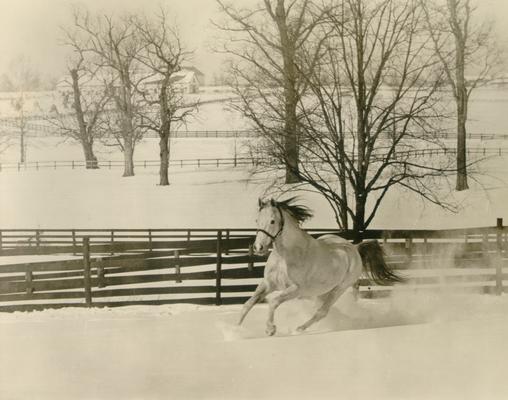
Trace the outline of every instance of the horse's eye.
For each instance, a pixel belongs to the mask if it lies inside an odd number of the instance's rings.
[[[272,219],[270,223],[273,224],[276,222],[273,220]]]

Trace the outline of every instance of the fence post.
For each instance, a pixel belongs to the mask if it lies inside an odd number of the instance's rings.
[[[408,259],[409,262],[411,262],[412,258],[412,247],[413,241],[411,237],[410,238],[406,238],[405,243],[406,252]]]
[[[180,259],[180,252],[179,250],[175,250],[174,252],[175,264],[175,271],[176,277],[175,282],[178,283],[182,283],[182,280],[180,275],[181,273],[181,269],[179,261]]]
[[[36,240],[36,247],[39,248],[41,243],[40,236],[40,230],[36,230],[35,236]]]
[[[216,276],[216,300],[215,304],[218,306],[222,304],[221,291],[222,268],[222,231],[219,230],[217,233],[217,253]]]
[[[26,271],[25,275],[26,281],[26,294],[29,295],[33,293],[34,292],[33,283],[33,272],[31,267],[30,264],[26,264]]]
[[[423,263],[426,268],[430,260],[428,260],[429,250],[428,238],[425,234],[424,240],[423,253],[423,258],[424,262]]]
[[[110,255],[114,255],[114,230],[111,231],[110,240]]]
[[[500,296],[503,292],[503,268],[502,270],[503,262],[503,257],[502,253],[503,245],[502,241],[503,229],[503,218],[497,218],[497,223],[496,240],[497,244],[496,275],[496,294]]]
[[[224,251],[225,255],[229,255],[229,249],[230,231],[231,230],[227,229],[226,234],[226,238],[225,249]]]
[[[97,286],[98,288],[102,288],[106,287],[106,285],[104,281],[105,277],[105,269],[104,267],[102,258],[100,258],[96,261],[98,261],[97,268],[97,281],[98,279]]]
[[[73,250],[73,255],[76,255],[77,254],[76,243],[76,232],[73,228],[72,233]]]
[[[490,265],[489,248],[489,242],[488,233],[484,233],[482,237],[482,251],[484,260]]]
[[[83,257],[84,279],[84,288],[85,300],[87,307],[91,307],[92,303],[91,275],[90,262],[90,237],[83,237]]]

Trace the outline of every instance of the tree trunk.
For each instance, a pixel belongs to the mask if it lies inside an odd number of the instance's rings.
[[[467,163],[466,152],[467,148],[466,141],[466,132],[467,110],[467,100],[464,87],[464,89],[460,91],[457,100],[457,166],[456,189],[457,191],[461,191],[469,189],[467,179]]]
[[[93,151],[93,137],[91,132],[92,126],[87,126],[81,100],[81,91],[79,85],[79,75],[77,69],[71,69],[70,73],[72,81],[74,101],[73,106],[76,113],[76,119],[78,123],[79,135],[85,158],[87,169],[97,169],[98,167],[97,159]]]
[[[340,166],[340,173],[339,177],[340,183],[341,198],[344,204],[339,204],[340,224],[339,226],[344,230],[349,230],[348,214],[347,205],[348,207],[347,190],[347,186],[346,177],[344,169],[344,166]]]
[[[460,29],[456,29],[454,33],[455,37],[455,50],[456,62],[455,66],[456,84],[456,91],[455,96],[457,108],[457,168],[456,191],[468,190],[467,175],[466,146],[466,127],[468,108],[468,101],[467,84],[465,76],[465,53],[466,39]],[[454,9],[455,20],[458,10]],[[457,3],[453,6],[457,8]]]
[[[20,163],[24,163],[25,161],[25,133],[23,128],[21,129],[20,140]]]
[[[132,143],[130,141],[126,140],[124,144],[124,170],[123,177],[127,177],[134,176],[134,164],[133,160],[134,152],[134,147]]]
[[[365,193],[361,192],[357,192],[355,203],[356,207],[355,208],[355,214],[353,220],[353,243],[359,243],[363,240],[363,236],[365,228],[365,209],[366,197]]]
[[[284,0],[278,0],[275,15],[280,37],[283,66],[284,94],[285,107],[284,122],[284,148],[286,164],[286,176],[285,183],[291,184],[300,182],[298,161],[299,159],[299,146],[298,139],[297,116],[298,93],[296,88],[297,82],[297,72],[295,66],[296,53],[294,40],[290,35],[289,23],[284,3]]]
[[[95,155],[93,151],[93,147],[92,143],[88,142],[84,139],[81,143],[86,163],[86,169],[99,169],[97,157]]]
[[[284,142],[286,161],[286,172],[285,183],[290,184],[296,183],[300,182],[299,173],[299,167],[298,163],[299,159],[299,151],[298,140],[296,130],[296,124],[286,124],[288,125],[285,130],[285,144]]]
[[[168,186],[169,184],[168,169],[169,171],[169,156],[170,152],[169,135],[161,134],[159,143],[160,151],[160,169],[159,173],[160,177],[160,186]]]

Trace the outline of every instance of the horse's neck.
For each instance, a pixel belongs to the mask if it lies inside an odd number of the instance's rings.
[[[301,259],[308,247],[309,243],[312,239],[312,237],[302,230],[294,219],[286,213],[284,213],[285,223],[283,231],[280,236],[274,243],[275,248],[278,254],[282,256],[286,261],[297,260]]]

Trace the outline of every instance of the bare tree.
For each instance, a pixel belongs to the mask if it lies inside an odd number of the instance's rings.
[[[256,8],[239,10],[221,0],[217,0],[223,13],[228,17],[230,23],[226,25],[216,24],[219,28],[231,33],[231,39],[223,50],[234,57],[231,70],[237,91],[242,101],[239,107],[252,121],[257,128],[264,130],[268,126],[278,125],[279,135],[283,144],[286,161],[286,183],[297,183],[299,179],[299,159],[298,104],[306,90],[306,82],[301,70],[297,67],[299,54],[307,40],[319,24],[322,16],[310,0],[263,0]],[[252,104],[260,98],[264,108],[265,118],[252,115]]]
[[[28,117],[26,107],[26,93],[23,91],[18,91],[17,97],[11,100],[11,104],[17,114],[15,120],[16,127],[19,131],[19,147],[20,163],[24,163],[26,160],[26,150],[27,144],[26,142]]]
[[[120,147],[124,155],[124,177],[135,175],[133,157],[136,144],[142,139],[144,131],[140,126],[139,113],[139,101],[136,88],[139,84],[143,76],[137,57],[142,50],[143,46],[137,35],[130,16],[117,17],[108,15],[100,15],[92,16],[88,12],[77,9],[74,13],[74,25],[78,33],[83,38],[79,46],[85,54],[94,54],[98,67],[114,73],[114,78],[109,84],[111,88],[111,96],[116,108],[117,116],[109,115],[112,127],[118,123],[118,128],[112,130],[111,134],[115,140],[114,144]]]
[[[66,96],[72,96],[72,111],[68,112],[65,107],[61,110],[55,108],[46,119],[64,137],[77,141],[82,147],[87,169],[99,169],[97,158],[94,153],[94,144],[96,140],[103,137],[106,133],[103,126],[104,114],[107,106],[110,101],[110,91],[108,85],[109,80],[101,81],[97,75],[97,68],[90,69],[91,65],[85,61],[80,49],[76,48],[77,59],[70,62],[68,69],[69,75],[65,82],[70,89],[61,95]],[[64,104],[70,101],[66,100]]]
[[[466,129],[468,117],[468,103],[473,90],[486,82],[495,67],[499,62],[499,50],[494,48],[493,27],[492,21],[479,22],[475,20],[475,8],[472,0],[445,0],[441,1],[421,1],[426,17],[427,27],[432,38],[435,51],[440,60],[456,104],[457,128],[457,167],[456,190],[460,191],[468,189],[466,149]]]
[[[442,117],[438,88],[442,78],[434,52],[429,50],[430,39],[423,31],[423,11],[416,1],[381,0],[373,3],[365,0],[345,0],[327,13],[327,21],[309,44],[310,50],[301,57],[302,69],[313,73],[306,75],[310,93],[299,101],[299,123],[301,162],[299,176],[305,187],[322,194],[334,210],[337,222],[342,229],[353,229],[357,240],[361,240],[363,232],[372,222],[387,193],[396,186],[415,192],[426,200],[447,207],[437,194],[436,185],[442,183],[441,178],[452,171],[448,157],[430,157],[431,151],[437,152],[441,145],[435,129]],[[265,149],[275,161],[285,163],[284,150],[278,143],[275,130],[266,129],[264,133]],[[319,49],[316,63],[316,40]]]
[[[16,125],[19,131],[20,145],[20,162],[23,163],[26,161],[26,152],[27,142],[26,144],[28,118],[27,111],[27,92],[39,89],[40,81],[39,74],[34,70],[29,58],[23,55],[20,55],[12,60],[10,64],[10,81],[12,90],[17,93],[12,100],[12,106],[17,114],[15,119]]]
[[[183,49],[179,34],[176,29],[169,26],[167,14],[162,8],[156,19],[152,21],[145,17],[133,17],[133,24],[136,28],[143,45],[144,50],[138,54],[137,60],[146,67],[148,73],[138,88],[147,107],[143,108],[143,126],[152,131],[156,132],[159,137],[160,160],[159,185],[164,186],[169,185],[168,168],[169,170],[171,132],[175,125],[184,123],[196,108],[197,104],[186,104],[182,87],[178,86],[178,74],[181,70],[183,64],[190,54]]]

